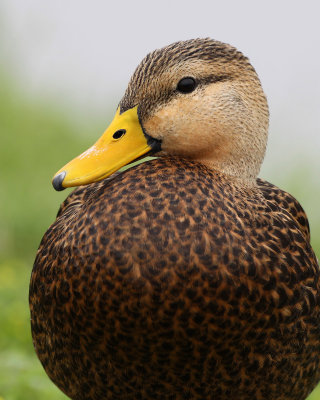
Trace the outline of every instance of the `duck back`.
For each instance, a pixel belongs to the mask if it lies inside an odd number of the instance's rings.
[[[305,399],[319,380],[320,338],[319,291],[319,266],[310,245],[308,221],[300,205],[293,197],[267,182],[258,179],[256,187],[246,188],[235,184],[223,174],[210,170],[199,163],[168,157],[143,163],[111,179],[75,189],[61,206],[56,220],[45,234],[39,248],[31,277],[30,298],[32,333],[36,351],[46,371],[55,384],[71,398],[77,400],[132,399],[299,400]]]

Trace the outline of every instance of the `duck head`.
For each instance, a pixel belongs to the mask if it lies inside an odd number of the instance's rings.
[[[267,140],[269,115],[267,101],[256,73],[247,58],[235,48],[229,45],[208,38],[177,42],[147,55],[137,68],[119,105],[114,119],[102,136],[93,146],[60,169],[53,179],[53,185],[56,190],[61,190],[67,187],[82,185],[102,180],[127,164],[141,157],[158,152],[162,156],[168,154],[194,160],[244,182],[254,182],[258,174],[264,157]]]

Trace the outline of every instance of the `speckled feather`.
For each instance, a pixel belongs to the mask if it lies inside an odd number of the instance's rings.
[[[168,157],[141,164],[114,178],[76,189],[63,203],[56,220],[46,233],[39,248],[31,278],[30,295],[32,334],[37,353],[48,375],[73,400],[136,399],[303,400],[320,379],[319,268],[309,242],[309,230],[306,215],[293,196],[258,178],[257,186],[248,188],[231,184],[228,177],[199,163]]]
[[[251,73],[251,78],[255,77],[257,79],[254,69],[247,58],[233,46],[208,38],[204,39],[193,39],[185,41],[176,42],[164,48],[155,50],[147,55],[138,66],[131,78],[124,96],[120,103],[121,113],[139,103],[139,113],[143,119],[153,111],[155,105],[158,106],[163,103],[167,103],[173,93],[167,88],[168,78],[167,72],[171,70],[177,71],[187,60],[191,63],[201,60],[208,66],[214,64],[220,67],[220,71],[217,76],[213,76],[208,71],[204,71],[203,80],[213,79],[222,76],[232,79],[236,73],[239,78],[242,74],[244,79],[247,79],[247,74],[243,73],[249,69]],[[238,68],[232,70],[232,74],[228,73],[233,62]],[[156,88],[153,87],[156,80]]]

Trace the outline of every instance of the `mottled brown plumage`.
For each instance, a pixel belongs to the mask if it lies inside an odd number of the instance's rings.
[[[31,324],[35,349],[46,371],[55,384],[73,400],[131,399],[304,400],[320,379],[319,267],[311,247],[308,222],[302,207],[291,195],[256,177],[264,152],[268,119],[266,102],[256,74],[244,56],[230,46],[206,39],[173,44],[148,56],[137,70],[120,105],[125,108],[142,103],[140,117],[147,134],[162,141],[163,157],[138,165],[115,177],[77,189],[62,204],[56,220],[42,239],[35,262],[30,285]],[[170,108],[177,110],[175,104],[185,105],[188,98],[169,92],[170,80],[181,79],[179,69],[189,69],[189,76],[207,68],[208,75],[222,68],[231,80],[207,80],[189,100],[202,117],[191,126],[199,125],[199,131],[194,131],[195,153],[182,139],[185,126]],[[209,131],[220,150],[205,155],[198,134],[204,134],[210,144]],[[212,96],[221,104],[210,115],[200,111],[200,101]],[[237,129],[239,145],[224,152],[223,131],[231,142]],[[169,59],[170,78],[166,85],[159,77],[168,72],[164,59]],[[255,132],[257,137],[245,155],[241,152]],[[234,120],[227,120],[232,110],[237,112]],[[186,127],[185,141],[191,140]],[[195,59],[195,71],[190,70]],[[165,114],[169,123],[165,128]],[[216,129],[210,129],[210,120]],[[177,143],[177,152],[171,151]],[[195,118],[191,112],[189,122]]]

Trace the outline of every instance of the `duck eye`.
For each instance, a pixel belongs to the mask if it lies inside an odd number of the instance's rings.
[[[113,138],[116,139],[120,139],[126,132],[126,130],[124,129],[119,129],[121,130],[117,130],[113,135]]]
[[[177,90],[182,93],[189,93],[193,91],[196,87],[196,83],[194,79],[190,77],[185,77],[180,80],[177,86]]]

